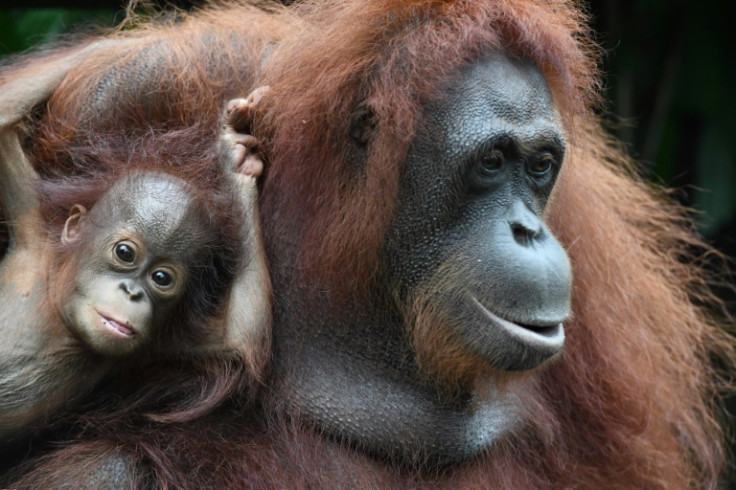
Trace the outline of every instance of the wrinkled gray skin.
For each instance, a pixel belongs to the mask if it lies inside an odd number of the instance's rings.
[[[567,256],[541,219],[564,155],[564,140],[544,77],[530,64],[492,56],[468,68],[461,76],[462,82],[451,87],[444,98],[427,107],[426,125],[410,152],[403,177],[401,203],[390,238],[387,252],[392,280],[404,290],[414,288],[435,274],[439,279],[451,269],[458,283],[441,287],[437,300],[442,303],[462,343],[498,370],[526,370],[537,366],[559,351],[565,339],[561,323],[569,314],[571,272]],[[520,329],[504,320],[529,327]]]
[[[427,105],[424,120],[402,168],[399,203],[382,256],[382,267],[390,283],[377,285],[383,290],[398,290],[404,299],[428,283],[436,305],[444,312],[450,331],[466,349],[494,369],[521,371],[536,368],[559,353],[565,340],[561,322],[569,316],[571,273],[567,256],[541,219],[564,155],[564,139],[550,93],[541,72],[529,63],[494,54],[467,66],[447,86],[441,98]],[[440,397],[438,388],[418,369],[400,309],[390,311],[377,299],[371,304],[348,304],[343,311],[322,307],[308,311],[276,301],[274,371],[279,391],[289,407],[336,438],[381,457],[412,463],[450,463],[476,454],[519,425],[518,400],[511,391],[499,392],[488,374],[474,384],[489,390],[482,393],[471,390],[454,398]],[[274,289],[282,298],[303,297],[304,292],[290,290],[289,275],[274,277]],[[449,283],[438,282],[449,269],[453,279]],[[327,291],[322,300],[331,304]]]

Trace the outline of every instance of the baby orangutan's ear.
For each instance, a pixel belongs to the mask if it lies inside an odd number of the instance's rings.
[[[81,235],[81,227],[83,222],[87,215],[87,211],[85,207],[76,203],[70,210],[69,215],[65,223],[61,238],[62,244],[67,245],[73,243],[78,240]]]

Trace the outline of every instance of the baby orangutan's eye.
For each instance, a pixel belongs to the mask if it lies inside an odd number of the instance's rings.
[[[120,260],[125,263],[132,264],[135,260],[136,255],[134,249],[127,243],[122,242],[115,245],[114,252],[116,257]]]
[[[172,275],[165,271],[159,270],[155,270],[152,274],[151,278],[154,283],[159,286],[164,288],[169,286],[173,283],[173,279]]]

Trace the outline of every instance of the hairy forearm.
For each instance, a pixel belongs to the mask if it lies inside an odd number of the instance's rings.
[[[236,186],[242,205],[242,233],[244,242],[242,262],[245,266],[240,270],[235,279],[233,288],[235,292],[245,290],[251,291],[255,289],[263,290],[263,294],[256,294],[256,296],[262,296],[263,302],[270,304],[269,297],[270,282],[267,267],[258,214],[258,191],[255,177],[238,174],[236,178]],[[229,313],[239,309],[238,304],[251,299],[242,294],[234,294],[230,302]]]
[[[0,201],[5,219],[9,221],[10,247],[27,246],[36,239],[38,206],[37,197],[33,187],[33,181],[37,177],[21,148],[20,140],[21,122],[30,114],[34,107],[46,101],[53,93],[73,67],[90,54],[112,44],[111,40],[94,42],[40,55],[33,55],[17,68],[0,72]]]
[[[107,39],[94,41],[39,55],[32,55],[22,64],[14,69],[0,72],[0,131],[19,123],[30,113],[35,106],[47,100],[61,83],[68,73],[83,60],[91,54],[120,42]]]
[[[235,178],[237,191],[242,204],[242,231],[244,243],[242,260],[243,265],[234,281],[226,316],[227,334],[226,345],[240,346],[237,350],[248,353],[253,351],[255,345],[260,345],[263,340],[261,336],[269,332],[271,319],[271,288],[258,215],[258,191],[255,177],[239,174]]]
[[[10,247],[23,247],[32,243],[37,238],[38,198],[33,183],[37,176],[23,152],[15,128],[7,128],[0,131],[0,202],[5,218],[9,221],[10,241]]]

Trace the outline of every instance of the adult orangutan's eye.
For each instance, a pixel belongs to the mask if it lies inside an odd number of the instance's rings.
[[[531,175],[536,178],[540,178],[545,176],[553,169],[555,162],[554,156],[548,154],[540,157],[536,159],[528,166],[528,170]]]
[[[481,161],[481,172],[488,174],[492,174],[501,169],[504,163],[504,156],[502,152],[498,150],[492,150],[482,156]]]

